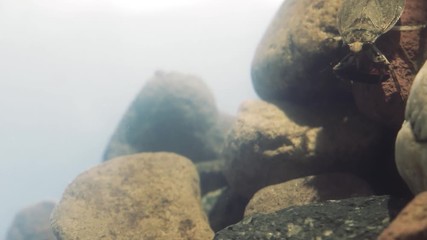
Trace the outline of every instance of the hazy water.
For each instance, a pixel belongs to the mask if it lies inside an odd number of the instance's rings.
[[[249,77],[250,63],[256,46],[281,2],[277,0],[210,0],[188,1],[182,0],[156,1],[163,4],[154,6],[142,5],[144,1],[126,0],[101,1],[97,0],[0,0],[0,190],[1,194],[0,215],[0,238],[4,235],[16,212],[21,208],[45,199],[58,200],[66,185],[80,172],[100,162],[103,150],[118,121],[132,99],[156,69],[173,70],[200,75],[213,90],[220,109],[233,114],[241,100],[255,97]],[[174,7],[168,7],[169,2],[174,2]]]

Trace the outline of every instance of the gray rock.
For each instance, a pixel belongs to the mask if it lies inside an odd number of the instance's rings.
[[[261,101],[247,101],[241,105],[236,122],[227,138],[224,151],[226,162],[224,173],[231,189],[249,200],[255,192],[263,187],[292,179],[306,176],[339,171],[346,171],[358,173],[365,173],[372,170],[372,166],[376,164],[382,155],[383,129],[372,122],[359,115],[355,109],[344,106],[340,108],[336,107],[330,109],[314,108],[287,103],[279,103],[275,105]]]
[[[147,83],[139,93],[123,117],[112,137],[105,151],[104,160],[119,156],[142,152],[148,152],[161,151],[174,152],[187,157],[195,162],[219,158],[224,138],[224,130],[221,125],[220,117],[212,93],[206,84],[198,77],[191,75],[174,72],[156,72],[155,76],[151,79]]]
[[[6,240],[56,240],[51,228],[49,219],[51,213],[55,206],[55,203],[48,201],[44,201],[34,205],[26,208],[22,210],[16,215],[14,220],[12,224],[7,233]]]
[[[339,35],[336,25],[336,16],[341,0],[286,0],[281,6],[257,48],[252,64],[251,72],[254,88],[261,98],[267,100],[289,100],[301,102],[321,101],[351,98],[351,94],[345,84],[333,75],[331,63],[340,61],[338,51],[344,50],[340,46],[339,41],[333,39]]]
[[[405,120],[396,138],[395,149],[395,159],[396,165],[401,176],[411,190],[414,195],[427,190],[427,112],[424,107],[427,103],[427,64],[424,65],[417,75],[411,89],[406,107]]]
[[[357,240],[364,239],[375,239],[390,222],[393,217],[401,210],[407,201],[386,196],[372,196],[363,198],[354,198],[342,200],[336,200],[286,208],[275,213],[255,215],[247,218],[234,225],[230,226],[216,234],[214,239],[219,240],[280,240],[284,239],[291,240],[324,239],[332,240],[353,239]]]
[[[369,196],[373,194],[371,188],[367,182],[351,174],[345,173],[332,173],[320,175],[311,176],[295,179],[282,183],[265,187],[256,192],[246,207],[244,216],[245,217],[261,213],[271,213],[291,206],[302,205],[329,200],[335,200],[353,197]]]
[[[411,88],[406,107],[405,114],[405,120],[409,122],[416,140],[419,141],[427,141],[427,111],[424,107],[427,103],[427,62],[421,69],[416,76]]]
[[[144,153],[116,158],[99,165],[79,175],[66,189],[60,202],[52,214],[51,221],[55,235],[60,240],[95,239],[186,239],[211,239],[213,235],[201,206],[199,183],[198,175],[195,167],[190,160],[176,154],[159,152],[161,153]]]

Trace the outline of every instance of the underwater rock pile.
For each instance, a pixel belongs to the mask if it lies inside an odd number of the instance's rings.
[[[200,78],[191,75],[174,72],[159,72],[144,86],[121,120],[106,149],[103,163],[81,174],[68,187],[50,219],[57,239],[189,239],[193,240],[218,239],[377,239],[416,239],[427,232],[427,216],[419,204],[425,200],[424,192],[411,202],[412,195],[427,191],[425,152],[426,129],[425,90],[427,65],[418,74],[410,94],[409,89],[418,70],[410,68],[427,59],[427,42],[423,28],[406,32],[388,32],[379,37],[376,45],[391,61],[388,71],[395,71],[401,92],[390,77],[376,83],[364,83],[338,77],[333,73],[333,66],[346,56],[349,50],[340,43],[336,17],[343,0],[286,0],[281,6],[259,45],[253,59],[251,72],[253,86],[261,99],[243,101],[235,117],[222,114],[217,110],[212,94]],[[423,0],[406,0],[401,23],[413,25],[427,22],[427,2]],[[403,127],[396,136],[403,121],[406,98],[409,98]],[[380,77],[369,71],[357,76]],[[407,219],[412,224],[408,231],[404,231]],[[398,215],[409,201],[408,206]]]

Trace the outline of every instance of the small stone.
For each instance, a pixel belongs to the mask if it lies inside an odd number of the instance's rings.
[[[258,191],[249,202],[245,210],[245,217],[261,213],[271,213],[291,206],[302,205],[329,200],[333,200],[373,195],[373,193],[369,185],[363,180],[353,175],[345,173],[331,173],[333,174],[328,174],[305,177],[292,180],[282,183],[266,187]]]
[[[55,206],[55,203],[48,201],[44,201],[34,205],[26,208],[22,210],[16,215],[14,220],[12,224],[7,233],[6,240],[56,240],[50,225],[50,220],[49,220],[51,213]]]
[[[60,202],[52,214],[51,221],[54,232],[58,240],[97,239],[180,239],[211,239],[213,235],[201,206],[198,174],[195,167],[190,160],[176,154],[161,152],[157,153],[144,153],[116,158],[99,165],[79,175],[66,189]]]
[[[427,239],[427,205],[426,207],[427,199],[427,192],[422,192],[415,197],[398,215],[393,221],[381,234],[377,240],[418,240]]]

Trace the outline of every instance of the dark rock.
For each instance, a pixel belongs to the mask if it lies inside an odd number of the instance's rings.
[[[35,205],[24,209],[17,214],[12,224],[7,233],[6,240],[56,240],[50,225],[50,220],[49,220],[51,213],[55,206],[55,203],[49,201],[45,201],[39,203]]]
[[[248,201],[234,192],[229,188],[226,187],[214,193],[213,192],[214,196],[210,195],[210,199],[205,199],[205,201],[210,201],[212,206],[207,206],[209,222],[211,227],[214,231],[218,231],[226,227],[239,221],[243,218],[244,209]]]
[[[224,131],[217,108],[211,91],[201,79],[195,76],[173,72],[156,72],[155,76],[151,79],[147,83],[139,93],[123,117],[111,139],[104,154],[104,161],[119,156],[142,152],[150,152],[161,151],[174,152],[187,157],[195,162],[217,159],[220,155],[224,137]]]
[[[217,159],[219,160],[206,161],[200,162],[195,164],[197,168],[200,177],[201,191],[202,196],[207,193],[221,188],[227,185],[223,172],[224,164],[225,164],[223,159]]]
[[[215,240],[238,240],[242,239],[249,240],[279,240],[283,239],[294,240],[321,239],[336,240],[347,239],[375,239],[383,229],[387,226],[390,221],[402,208],[407,201],[403,199],[397,199],[386,196],[373,196],[369,197],[345,199],[346,200],[336,200],[301,206],[290,207],[279,211],[275,213],[255,215],[247,218],[216,233]]]

